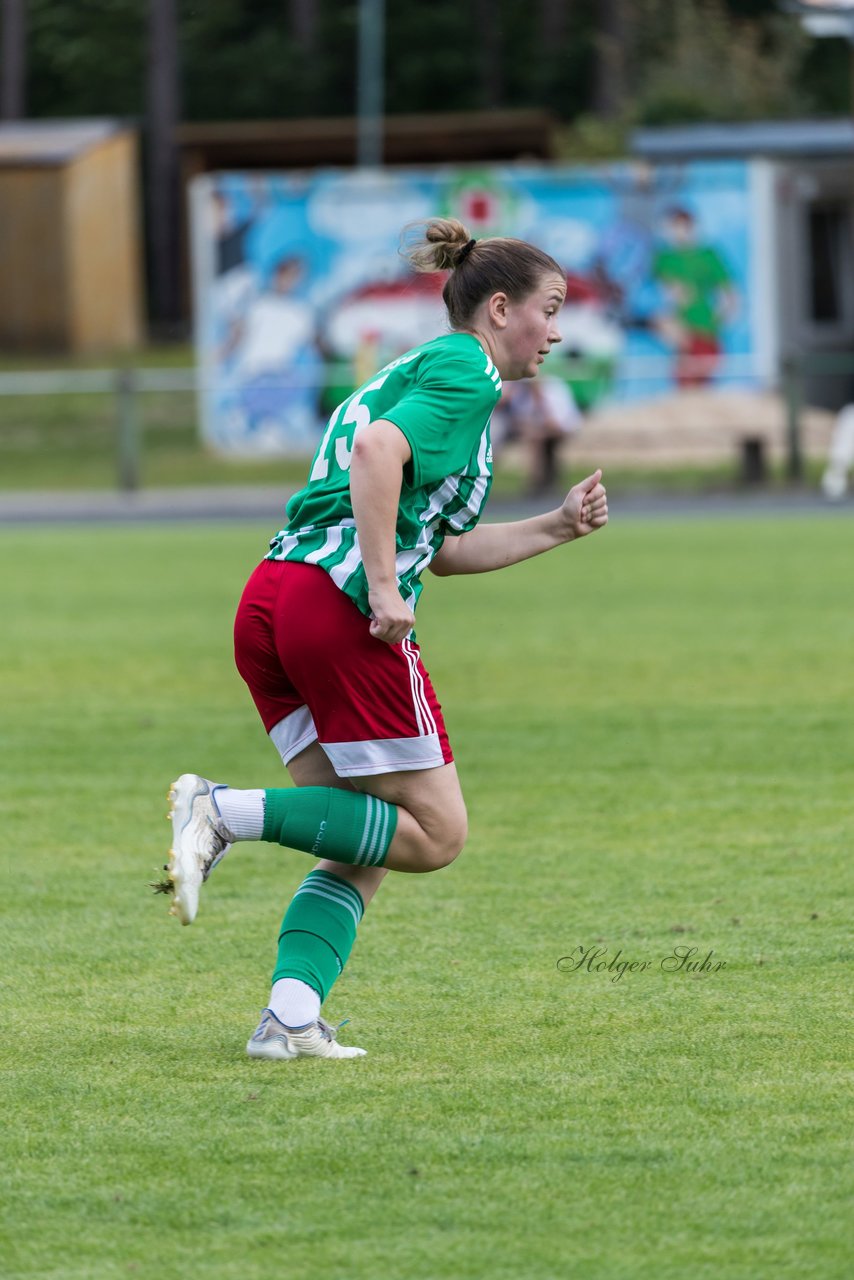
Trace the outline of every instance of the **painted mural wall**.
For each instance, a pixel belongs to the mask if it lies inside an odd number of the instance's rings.
[[[193,183],[192,204],[196,337],[201,374],[203,434],[212,447],[237,454],[312,453],[329,413],[370,373],[402,351],[445,330],[441,275],[413,276],[400,252],[402,229],[435,214],[460,216],[474,236],[507,235],[534,241],[555,257],[567,275],[567,301],[560,320],[565,341],[546,367],[582,414],[608,399],[635,400],[694,386],[756,385],[766,377],[756,280],[762,219],[748,163],[724,162],[655,167],[630,162],[591,169],[504,166],[460,169],[206,175]]]

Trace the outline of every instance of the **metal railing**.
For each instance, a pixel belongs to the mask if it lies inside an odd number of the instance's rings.
[[[0,399],[19,397],[47,397],[85,394],[112,397],[114,409],[112,413],[116,486],[122,491],[134,491],[141,486],[144,427],[139,398],[149,393],[191,393],[199,397],[211,388],[198,367],[116,369],[58,370],[0,372]],[[848,383],[854,400],[854,353],[791,353],[781,363],[778,386],[785,404],[786,438],[786,474],[794,482],[803,477],[802,417],[807,400],[805,393],[808,383],[829,378]],[[673,364],[667,357],[635,357],[619,361],[619,373],[615,382],[616,400],[621,400],[620,387],[640,380],[658,384],[668,376]],[[583,359],[562,360],[561,373],[569,372],[579,381],[599,382],[601,374],[594,363]],[[747,357],[728,357],[725,372],[735,382],[756,383],[754,368]],[[327,380],[353,381],[351,365],[328,365]],[[296,378],[286,384],[292,388],[299,383]],[[716,379],[710,386],[722,385]]]
[[[111,395],[114,400],[114,433],[117,488],[127,492],[140,488],[142,440],[138,400],[140,394],[148,392],[199,392],[199,382],[195,368],[170,369],[119,368],[115,369],[27,371],[23,372],[0,372],[0,397],[38,397],[80,394]]]

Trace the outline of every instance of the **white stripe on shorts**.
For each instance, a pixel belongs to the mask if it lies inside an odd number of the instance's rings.
[[[416,714],[416,720],[420,734],[427,735],[437,733],[437,726],[426,695],[423,677],[418,665],[419,659],[418,651],[410,640],[404,639],[401,643],[402,649],[409,665],[410,682]]]
[[[317,731],[311,714],[307,706],[302,706],[278,722],[270,731],[269,736],[280,754],[285,766],[300,752],[317,740]]]
[[[439,767],[445,763],[438,732],[422,736],[394,739],[330,743],[320,743],[339,777],[369,776],[378,774]]]

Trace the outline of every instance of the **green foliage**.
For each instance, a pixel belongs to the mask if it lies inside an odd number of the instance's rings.
[[[854,103],[854,53],[847,40],[836,38],[822,38],[812,40],[801,65],[798,77],[798,89],[801,94],[807,95],[816,112],[823,115],[851,115]]]
[[[325,6],[320,36],[322,57],[306,58],[295,42],[288,18],[287,7],[278,0],[246,6],[235,0],[216,0],[208,5],[186,4],[182,7],[181,37],[186,118],[190,119],[275,118],[306,114],[349,114],[353,108],[353,79],[350,69],[354,55],[356,29],[352,2]]]
[[[605,120],[591,113],[585,113],[574,120],[572,124],[563,128],[559,135],[559,158],[572,163],[592,162],[625,157],[627,150],[627,138],[631,120]]]
[[[146,4],[136,0],[76,0],[72,5],[58,0],[28,0],[28,111],[35,116],[141,115],[145,104]]]
[[[312,860],[274,847],[239,846],[213,875],[194,928],[182,930],[145,886],[163,860],[167,782],[186,767],[247,785],[278,785],[282,772],[231,663],[230,620],[241,582],[265,547],[267,526],[4,531],[3,726],[1,957],[3,1013],[0,1157],[0,1252],[5,1280],[179,1280],[199,1273],[217,1280],[381,1280],[546,1280],[587,1275],[600,1280],[842,1280],[851,1273],[850,1165],[845,1114],[852,828],[850,784],[851,520],[627,521],[616,507],[606,533],[502,573],[428,583],[419,635],[445,708],[471,813],[471,842],[458,863],[435,876],[390,876],[368,912],[329,1011],[370,1054],[356,1063],[250,1063],[243,1050],[267,991],[281,909]],[[584,944],[654,964],[646,973],[558,972],[557,961]],[[726,963],[718,973],[662,973],[658,962],[680,944]]]
[[[675,6],[667,0],[642,0],[647,22],[656,35],[648,50],[648,58],[641,68],[636,110],[638,122],[652,125],[713,120],[735,120],[793,116],[810,113],[808,100],[797,88],[798,71],[811,41],[791,19],[773,17],[761,22],[733,19],[722,0],[687,0]]]
[[[416,0],[414,4],[386,5],[387,20],[386,99],[387,109],[393,113],[443,110],[473,110],[481,106],[477,62],[480,39],[476,26],[473,6],[461,4],[456,0],[439,0],[435,3]]]
[[[791,115],[810,110],[845,111],[850,100],[846,42],[809,39],[792,16],[782,16],[773,0],[635,0],[622,6],[619,30],[628,76],[627,119],[650,123]],[[465,0],[411,0],[386,6],[386,108],[393,113],[489,107],[490,86],[498,86],[501,106],[547,106],[566,121],[589,115],[594,96],[602,8],[593,0],[577,0],[569,7],[556,0]],[[317,49],[309,56],[297,46],[289,5],[279,0],[206,0],[178,0],[184,114],[187,119],[271,118],[353,113],[356,99],[357,0],[317,0]],[[29,0],[29,104],[33,115],[141,115],[145,109],[146,5],[142,0]]]

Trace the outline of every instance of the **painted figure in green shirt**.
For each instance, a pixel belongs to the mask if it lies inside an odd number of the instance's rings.
[[[663,286],[670,300],[671,308],[656,319],[656,328],[659,334],[677,352],[674,376],[679,387],[701,386],[710,380],[719,364],[722,327],[735,311],[736,297],[731,276],[723,260],[713,247],[697,243],[695,218],[686,208],[673,207],[666,216],[667,246],[660,249],[654,257],[652,267],[653,275]]]

